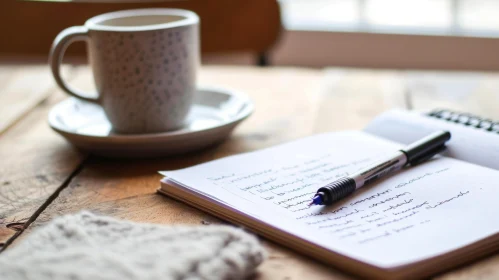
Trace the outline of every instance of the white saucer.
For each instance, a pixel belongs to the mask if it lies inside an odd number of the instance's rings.
[[[48,118],[51,128],[60,134],[76,147],[94,154],[110,157],[155,157],[173,155],[204,148],[219,142],[227,138],[236,126],[253,112],[254,106],[250,99],[244,94],[221,88],[204,87],[198,90],[194,103],[184,128],[169,132],[145,134],[116,134],[111,131],[111,126],[100,106],[73,98],[69,98],[59,103],[52,108]]]

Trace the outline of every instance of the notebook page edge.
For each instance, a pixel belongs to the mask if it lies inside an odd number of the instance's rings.
[[[392,267],[381,267],[369,264],[307,241],[296,235],[291,235],[297,238],[292,241],[284,237],[291,234],[276,229],[272,235],[261,231],[266,224],[255,218],[256,226],[247,223],[247,218],[241,219],[241,215],[230,216],[236,212],[228,211],[227,214],[209,208],[210,204],[204,198],[203,194],[197,194],[186,191],[183,187],[178,188],[179,192],[172,192],[167,190],[166,186],[170,187],[175,186],[162,180],[161,185],[157,192],[181,201],[201,210],[235,224],[244,226],[250,229],[254,232],[294,250],[298,253],[307,255],[323,263],[332,265],[340,269],[356,275],[367,277],[373,277],[381,279],[414,279],[431,276],[437,273],[445,271],[476,259],[493,253],[499,250],[499,233],[493,236],[461,248],[449,252],[416,262]],[[304,241],[306,248],[297,246],[302,241]],[[192,198],[197,198],[197,201],[193,201]],[[489,246],[495,242],[496,245]],[[329,258],[333,255],[333,259]]]

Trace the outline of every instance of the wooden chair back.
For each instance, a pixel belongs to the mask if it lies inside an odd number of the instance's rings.
[[[281,22],[279,6],[276,0],[199,0],[173,1],[149,3],[128,3],[62,2],[27,1],[4,0],[0,2],[0,35],[2,39],[0,45],[0,55],[47,55],[53,40],[60,31],[70,26],[81,25],[89,18],[96,15],[112,11],[130,9],[156,7],[179,8],[191,10],[197,13],[201,20],[201,45],[202,53],[216,53],[249,52],[260,54],[267,52],[277,40],[281,30]],[[67,51],[72,55],[85,53],[85,44],[76,44]]]

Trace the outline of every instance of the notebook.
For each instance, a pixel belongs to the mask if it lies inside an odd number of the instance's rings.
[[[375,119],[362,131],[346,131],[321,134],[253,152],[232,156],[179,170],[160,172],[164,175],[159,192],[191,205],[226,220],[245,227],[258,234],[313,258],[359,276],[384,279],[404,279],[425,277],[451,268],[499,250],[499,188],[496,183],[499,179],[499,138],[494,131],[463,122],[448,121],[444,111],[427,114],[396,110],[381,115]],[[417,166],[408,168],[358,190],[352,195],[330,206],[306,206],[318,188],[359,169],[393,151],[441,128],[453,133],[446,153]]]

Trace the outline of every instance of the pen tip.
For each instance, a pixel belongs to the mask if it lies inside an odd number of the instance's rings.
[[[322,203],[322,199],[321,195],[317,194],[312,198],[312,200],[308,205],[309,207],[313,205],[321,205]]]

